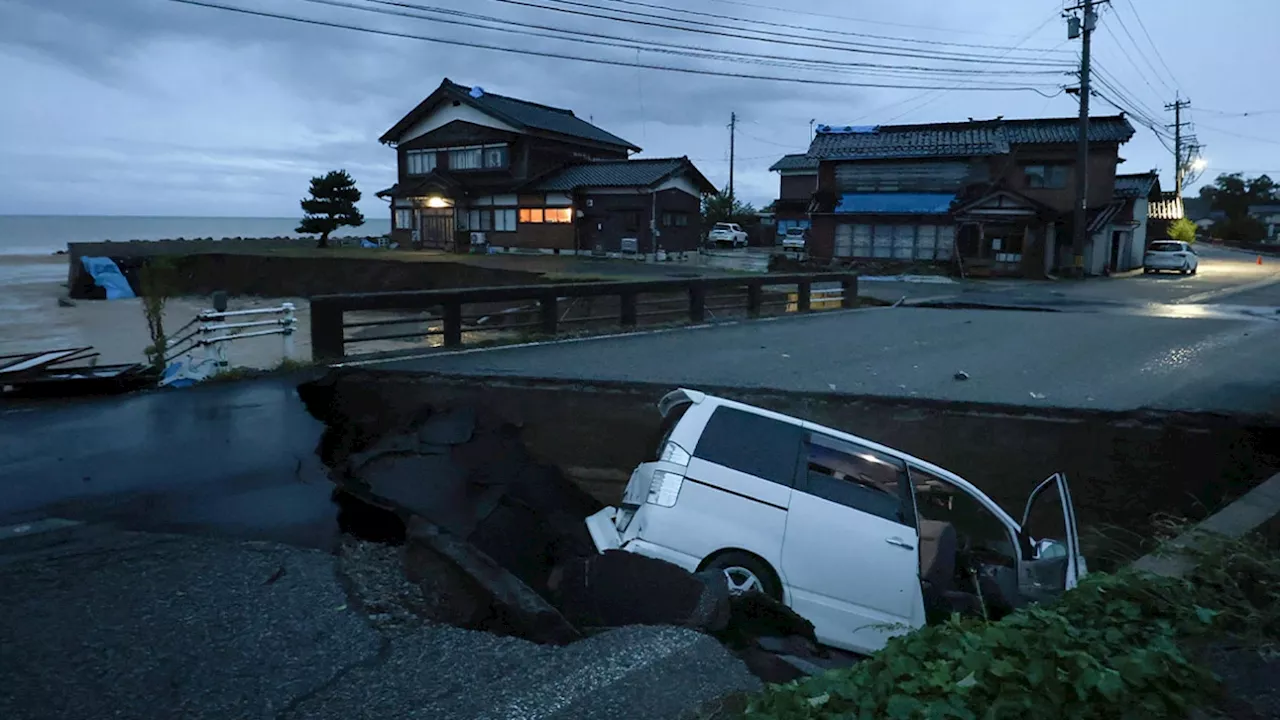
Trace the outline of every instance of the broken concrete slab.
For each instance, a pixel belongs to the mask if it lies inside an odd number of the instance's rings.
[[[561,566],[552,598],[568,619],[578,627],[617,627],[627,625],[673,625],[713,631],[721,630],[728,621],[729,597],[723,578],[717,583],[710,583],[669,562],[624,551],[612,550],[574,560]]]
[[[467,580],[460,587],[480,601],[468,614],[472,616],[471,626],[504,635],[513,635],[542,643],[565,644],[580,639],[582,635],[560,612],[526,584],[475,546],[419,518],[415,518],[409,522],[408,541],[420,555],[429,550],[458,569]]]

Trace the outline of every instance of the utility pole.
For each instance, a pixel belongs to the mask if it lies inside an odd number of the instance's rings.
[[[1190,99],[1181,99],[1175,94],[1175,102],[1164,106],[1166,110],[1173,110],[1175,114],[1175,122],[1172,126],[1175,131],[1175,143],[1174,147],[1175,161],[1175,191],[1178,198],[1182,197],[1184,173],[1182,126],[1191,124],[1181,120],[1181,110],[1190,106]]]
[[[1089,116],[1091,56],[1091,35],[1096,26],[1097,16],[1094,9],[1096,5],[1107,0],[1085,0],[1080,4],[1068,10],[1083,10],[1083,19],[1079,27],[1082,41],[1079,95],[1078,147],[1075,174],[1075,203],[1073,215],[1073,231],[1072,252],[1075,268],[1082,268],[1082,260],[1088,240],[1087,224],[1088,220],[1088,180],[1087,173],[1089,149],[1088,135],[1089,131]],[[1069,37],[1074,37],[1075,22],[1069,21]]]
[[[728,186],[728,191],[731,207],[734,199],[734,171],[735,149],[736,112],[731,112],[731,121],[729,125],[730,133],[729,183]]]

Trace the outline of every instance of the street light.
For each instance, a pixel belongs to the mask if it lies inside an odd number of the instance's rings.
[[[1207,166],[1207,161],[1203,158],[1196,158],[1191,164],[1190,169],[1195,172],[1199,172],[1204,170]]]

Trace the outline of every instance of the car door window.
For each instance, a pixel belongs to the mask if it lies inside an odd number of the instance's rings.
[[[905,464],[895,458],[862,446],[815,433],[810,435],[805,447],[807,465],[804,491],[812,495],[913,528],[916,526],[915,510]]]
[[[697,458],[790,487],[794,485],[800,445],[804,431],[800,426],[728,407],[719,407],[713,412],[698,441],[693,455]]]

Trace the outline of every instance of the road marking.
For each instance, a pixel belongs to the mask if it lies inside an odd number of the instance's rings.
[[[1173,300],[1172,304],[1196,304],[1210,299],[1219,298],[1263,288],[1280,283],[1280,275],[1275,275],[1263,280],[1243,285],[1201,292]]]
[[[0,527],[0,542],[1,542],[77,526],[84,524],[82,522],[59,518],[48,518],[41,520]]]

